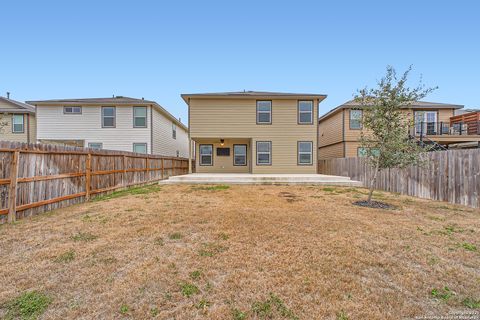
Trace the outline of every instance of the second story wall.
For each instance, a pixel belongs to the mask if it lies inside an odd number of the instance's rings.
[[[153,108],[153,153],[168,156],[176,156],[178,151],[178,156],[188,158],[189,153],[188,152],[188,132],[178,125],[176,125],[176,138],[173,137],[173,132],[174,124],[172,120],[164,116],[157,110]]]
[[[190,134],[192,138],[254,138],[296,136],[316,140],[317,127],[316,122],[318,118],[318,101],[314,101],[314,107],[313,124],[298,124],[297,113],[297,108],[298,100],[290,99],[291,100],[284,99],[272,100],[272,124],[257,124],[256,117],[256,99],[191,99],[190,103],[189,118]]]
[[[327,146],[338,143],[343,141],[344,119],[344,110],[341,110],[330,116],[325,119],[322,119],[319,123],[319,147]]]
[[[147,107],[147,128],[134,128],[133,123],[133,106],[116,106],[116,121],[115,128],[102,128],[102,106],[82,106],[82,110],[81,114],[64,114],[63,106],[37,106],[37,139],[52,140],[85,140],[85,148],[90,143],[102,143],[104,149],[127,151],[133,151],[133,143],[147,143],[147,152],[151,153],[151,116],[150,107]]]

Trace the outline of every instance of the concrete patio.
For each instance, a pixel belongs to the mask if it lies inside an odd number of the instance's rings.
[[[258,184],[277,184],[298,185],[302,184],[309,185],[324,185],[347,186],[362,186],[362,182],[353,180],[348,177],[317,174],[258,174],[240,173],[236,174],[230,173],[194,173],[190,174],[169,177],[169,179],[160,181],[159,184]]]

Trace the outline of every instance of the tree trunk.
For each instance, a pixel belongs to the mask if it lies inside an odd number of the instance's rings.
[[[377,179],[377,177],[379,170],[379,161],[378,159],[375,166],[375,170],[374,175],[371,180],[370,183],[370,185],[369,192],[367,201],[370,205],[371,202],[374,189],[375,184]]]

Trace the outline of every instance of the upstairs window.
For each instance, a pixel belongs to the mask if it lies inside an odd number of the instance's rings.
[[[270,101],[257,101],[256,109],[257,115],[256,114],[257,124],[271,124],[272,122],[272,102]]]
[[[63,109],[64,114],[82,114],[82,107],[78,106],[65,106]]]
[[[200,165],[203,166],[209,166],[213,165],[213,145],[209,144],[211,145],[199,145],[200,156],[199,161],[200,159]]]
[[[177,128],[176,124],[172,122],[172,138],[175,139],[176,139],[177,135]]]
[[[133,107],[134,127],[135,128],[146,128],[147,126],[147,107]]]
[[[363,111],[361,110],[355,109],[351,109],[350,112],[349,122],[350,124],[350,129],[355,130],[363,129],[362,128],[362,123]]]
[[[24,115],[22,114],[16,114],[12,115],[12,133],[24,133]]]
[[[114,107],[102,107],[102,127],[105,128],[115,128],[116,124],[116,108]]]
[[[298,123],[301,124],[313,124],[313,101],[299,101],[298,104]]]
[[[298,144],[298,164],[301,165],[312,165],[313,163],[313,142],[311,141],[299,141]]]

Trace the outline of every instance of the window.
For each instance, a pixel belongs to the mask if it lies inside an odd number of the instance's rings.
[[[115,128],[116,122],[116,108],[114,107],[102,107],[102,127],[105,128]]]
[[[257,115],[257,124],[271,124],[272,122],[272,102],[270,101],[257,101],[257,107],[256,105]]]
[[[298,104],[298,123],[301,124],[313,124],[313,101],[299,101]]]
[[[172,138],[175,139],[176,139],[177,128],[176,124],[172,122]]]
[[[199,145],[200,155],[200,165],[203,166],[209,166],[213,165],[213,145]]]
[[[299,141],[298,144],[298,164],[303,165],[312,165],[313,163],[313,142],[311,141]]]
[[[363,111],[361,110],[355,109],[351,109],[350,112],[350,129],[356,130],[361,129],[362,129],[362,122]]]
[[[134,127],[135,128],[146,128],[147,126],[147,107],[133,107]]]
[[[147,152],[147,143],[134,143],[133,146],[133,152],[139,153],[143,153],[146,154]]]
[[[103,148],[103,143],[95,142],[89,142],[88,144],[88,148],[90,148],[100,150]]]
[[[246,160],[247,154],[247,145],[235,145],[233,146],[234,152],[234,166],[246,166],[247,164],[247,158]]]
[[[256,153],[257,155],[257,165],[271,165],[271,141],[257,141],[256,145],[257,147]]]
[[[216,155],[219,156],[230,156],[230,148],[216,148]]]
[[[176,150],[176,157],[179,157],[180,155],[179,150]]]
[[[13,114],[12,117],[12,133],[24,133],[24,115],[22,114]]]
[[[81,114],[82,112],[82,107],[78,106],[65,106],[63,110],[64,112],[64,114]]]

